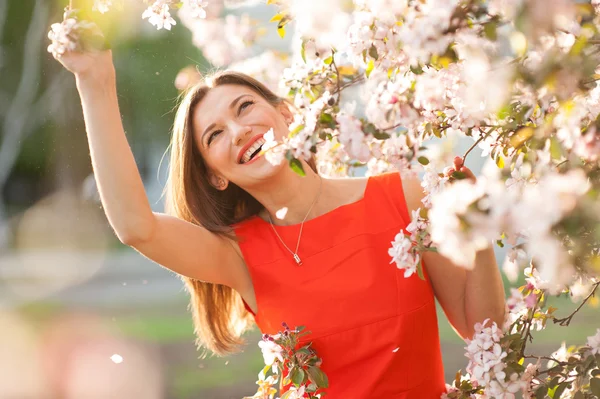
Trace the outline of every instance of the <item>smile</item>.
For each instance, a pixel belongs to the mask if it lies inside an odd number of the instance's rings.
[[[246,149],[244,151],[239,161],[240,164],[244,164],[255,158],[259,153],[266,140],[261,136],[256,140]]]

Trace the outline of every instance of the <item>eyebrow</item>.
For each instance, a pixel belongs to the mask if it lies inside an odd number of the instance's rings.
[[[242,94],[232,101],[229,106],[230,109],[233,109],[239,101],[242,98],[249,95],[250,94]],[[216,126],[216,125],[217,124],[213,123],[206,128],[201,137],[202,142],[204,142],[204,136]]]

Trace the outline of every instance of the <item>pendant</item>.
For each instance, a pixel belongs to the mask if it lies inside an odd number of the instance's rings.
[[[298,255],[294,253],[293,256],[297,264],[300,265],[302,264],[301,260]]]

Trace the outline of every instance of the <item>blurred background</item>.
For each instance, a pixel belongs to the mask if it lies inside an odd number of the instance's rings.
[[[73,77],[47,51],[49,25],[61,20],[66,1],[46,0],[0,0],[0,398],[196,398],[217,399],[249,397],[256,391],[255,382],[264,362],[258,348],[259,331],[249,332],[243,353],[225,358],[205,357],[195,347],[187,296],[178,277],[119,242],[107,222],[99,202],[93,178],[81,108]],[[103,15],[94,12],[92,19],[99,24],[112,44],[118,79],[119,102],[126,132],[154,211],[162,211],[161,193],[169,160],[166,154],[178,93],[175,82],[188,76],[179,71],[209,71],[215,68],[202,54],[209,49],[195,46],[192,31],[179,22],[171,31],[157,30],[140,17],[145,5],[139,0],[123,0],[119,8]],[[598,328],[598,300],[592,300],[577,314],[569,328],[552,326],[537,335],[530,352],[550,354],[564,342],[579,345]],[[267,23],[277,10],[264,4],[246,8],[214,11],[240,16],[246,13],[266,26],[256,47],[280,52],[290,48],[291,39],[277,36],[275,25]],[[463,342],[453,331],[440,310],[439,319],[447,382],[466,365]],[[577,306],[566,297],[555,300],[559,316],[566,315]],[[475,153],[467,165],[477,172],[482,166],[481,158]],[[462,155],[470,142],[455,142],[452,152]],[[226,56],[238,51],[233,46],[219,49]],[[498,263],[503,264],[504,252],[498,248]],[[518,284],[505,281],[507,289]],[[89,1],[80,6],[92,9]]]

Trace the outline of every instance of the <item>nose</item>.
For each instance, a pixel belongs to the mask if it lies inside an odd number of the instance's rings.
[[[232,141],[235,146],[242,146],[249,137],[252,130],[250,126],[242,125],[236,123],[232,123],[230,127],[232,133]]]

